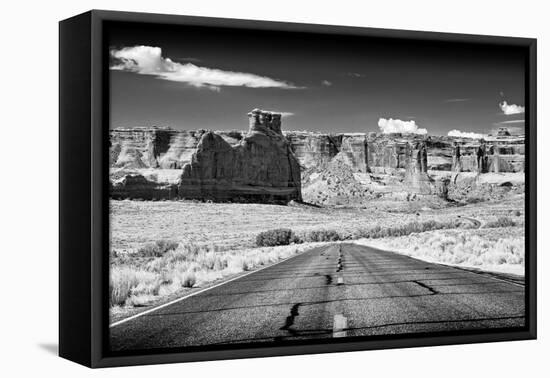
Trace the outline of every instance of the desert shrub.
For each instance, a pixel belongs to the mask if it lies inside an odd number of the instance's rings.
[[[268,246],[272,246],[289,245],[294,239],[292,230],[283,228],[277,229],[262,232],[256,236],[256,245],[261,247]]]
[[[190,288],[194,286],[196,282],[196,277],[194,272],[193,271],[190,271],[186,272],[182,275],[181,284],[183,287],[187,287]]]
[[[507,217],[499,217],[496,221],[492,221],[488,222],[485,224],[485,228],[490,228],[507,227],[511,227],[516,226],[516,222],[511,219]]]
[[[484,202],[484,199],[481,197],[474,196],[470,197],[467,197],[466,199],[466,203],[470,204],[474,204],[482,202]]]
[[[149,243],[142,247],[138,249],[134,256],[137,257],[158,257],[162,256],[169,251],[176,250],[178,247],[178,243],[173,241],[167,240],[159,240],[154,243]]]
[[[250,261],[247,261],[247,258],[242,256],[232,256],[228,262],[228,266],[229,270],[236,273],[249,270],[251,267],[250,265]]]
[[[378,225],[364,229],[357,229],[351,234],[351,238],[355,239],[362,238],[369,238],[373,239],[389,237],[396,237],[436,230],[455,228],[459,226],[458,224],[453,221],[444,222],[440,222],[433,220],[429,220],[423,222],[415,221],[405,224],[392,227],[382,227]],[[342,236],[340,240],[343,240]]]
[[[304,241],[303,237],[293,232],[291,238],[290,243],[293,244],[299,244],[304,243]]]
[[[155,300],[156,298],[155,296],[151,295],[143,294],[145,295],[132,295],[127,299],[125,303],[127,306],[136,307],[140,307],[145,306],[149,304]]]
[[[342,240],[342,239],[336,230],[313,230],[306,233],[305,238],[306,242],[326,242]]]
[[[126,300],[132,295],[141,294],[153,295],[153,293],[158,293],[158,289],[161,285],[156,274],[141,270],[136,270],[130,267],[121,267],[111,266],[109,290],[110,305],[112,306],[125,304]]]

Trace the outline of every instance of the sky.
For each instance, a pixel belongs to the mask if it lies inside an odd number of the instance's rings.
[[[417,42],[302,33],[292,34],[280,32],[174,26],[120,23],[110,27],[108,35],[110,54],[110,127],[165,126],[181,129],[247,130],[247,112],[255,108],[283,112],[283,130],[305,130],[323,132],[388,132],[403,131],[441,135],[461,133],[486,134],[500,126],[523,128],[525,97],[525,54],[523,50],[484,45]]]

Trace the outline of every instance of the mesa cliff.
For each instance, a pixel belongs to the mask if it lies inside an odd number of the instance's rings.
[[[281,115],[256,109],[249,113],[249,131],[177,130],[157,127],[112,129],[110,135],[111,197],[116,198],[167,199],[181,198],[218,201],[286,203],[291,200],[303,201],[324,205],[335,205],[351,198],[358,203],[385,195],[409,199],[415,196],[434,195],[444,199],[461,200],[477,187],[493,181],[480,177],[489,173],[506,174],[523,173],[525,166],[524,135],[511,135],[503,128],[483,139],[411,134],[345,133],[328,134],[292,131],[282,131]]]
[[[302,201],[300,166],[281,130],[281,114],[256,109],[249,113],[249,131],[246,135],[236,132],[218,132],[206,131],[180,132],[168,129],[115,130],[117,138],[111,138],[111,166],[120,170],[112,170],[111,176],[119,176],[112,182],[111,193],[113,198],[141,198],[146,199],[169,198],[180,198],[218,201],[286,203],[292,200]],[[181,170],[179,179],[164,183],[156,177],[149,179],[140,174],[125,174],[126,169],[146,168],[162,170]]]
[[[365,133],[345,134],[326,134],[303,132],[287,131],[283,133],[302,168],[306,169],[328,162],[338,154],[345,155],[349,164],[357,171],[390,172],[395,169],[406,168],[407,145],[421,141],[426,144],[427,154],[427,167],[431,170],[469,172],[524,172],[524,136],[490,136],[485,141],[485,149],[482,153],[484,165],[479,166],[477,156],[479,148],[482,144],[481,140],[440,136],[420,136],[414,135]],[[182,169],[185,164],[189,163],[194,152],[196,152],[200,141],[206,130],[183,131],[166,128],[148,127],[120,128],[112,130],[110,134],[111,145],[110,164],[111,168],[145,168]],[[235,146],[246,136],[246,132],[236,131],[214,131],[230,145]]]
[[[183,167],[183,172],[178,187],[178,196],[185,198],[219,200],[223,201],[286,203],[292,200],[302,201],[299,162],[292,153],[288,142],[281,132],[281,115],[256,109],[249,113],[249,131],[238,144],[232,145],[221,136],[213,132],[208,132],[203,135],[190,162]]]

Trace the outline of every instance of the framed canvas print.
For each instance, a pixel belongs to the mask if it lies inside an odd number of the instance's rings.
[[[92,11],[60,22],[60,355],[87,366],[96,367],[530,339],[536,338],[536,66],[535,39],[419,32],[102,11]]]

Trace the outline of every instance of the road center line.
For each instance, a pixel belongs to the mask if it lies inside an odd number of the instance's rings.
[[[345,317],[341,314],[337,314],[334,316],[333,331],[333,336],[334,338],[345,337],[347,336],[347,330],[346,332],[347,324],[347,318]]]

